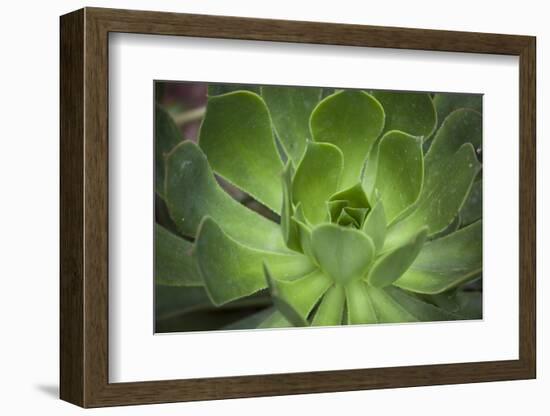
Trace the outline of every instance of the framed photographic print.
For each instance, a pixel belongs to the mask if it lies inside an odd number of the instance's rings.
[[[170,402],[535,378],[536,371],[535,288],[535,37],[88,8],[61,16],[61,398],[84,407]]]

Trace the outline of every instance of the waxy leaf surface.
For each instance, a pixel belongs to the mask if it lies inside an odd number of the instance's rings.
[[[442,238],[431,241],[425,244],[419,255],[409,269],[395,284],[400,287],[414,292],[432,294],[442,292],[478,276],[482,269],[482,222],[478,221],[470,225]]]
[[[297,166],[303,156],[306,146],[306,142],[312,139],[309,125],[309,121],[312,111],[320,100],[322,88],[304,87],[265,86],[261,88],[261,94],[269,109],[274,127],[278,138],[286,152]]]
[[[345,189],[355,184],[360,178],[365,159],[372,146],[382,131],[384,124],[384,111],[379,102],[370,95],[362,91],[353,91],[349,90],[335,93],[322,100],[313,111],[310,122],[313,139],[318,142],[329,142],[340,148],[344,157],[344,169],[340,187]]]
[[[288,251],[282,237],[279,225],[256,213],[231,198],[217,183],[204,155],[197,145],[191,142],[183,142],[174,149],[167,158],[166,178],[165,189],[166,201],[171,216],[179,231],[184,235],[192,237],[196,235],[197,229],[203,217],[210,216],[223,226],[224,231],[233,238],[244,244],[252,247],[276,251]]]
[[[284,167],[279,155],[273,135],[271,121],[267,107],[261,97],[251,92],[245,91],[238,91],[209,98],[205,117],[200,129],[199,145],[207,157],[210,165],[215,172],[253,197],[277,213],[281,212],[282,193],[280,177]]]
[[[263,271],[263,264],[266,263],[274,274],[284,279],[293,277],[302,276],[312,271],[314,268],[311,262],[307,257],[300,254],[283,254],[257,250],[244,246],[226,235],[213,219],[207,217],[203,221],[196,242],[195,253],[204,284],[212,300],[217,306],[239,298],[252,294],[268,286]]]

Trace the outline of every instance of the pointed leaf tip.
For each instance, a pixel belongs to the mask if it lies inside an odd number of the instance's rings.
[[[428,232],[427,227],[424,227],[405,244],[390,252],[380,257],[376,260],[369,273],[368,278],[369,284],[376,287],[384,287],[390,285],[405,273],[417,257],[424,245]]]

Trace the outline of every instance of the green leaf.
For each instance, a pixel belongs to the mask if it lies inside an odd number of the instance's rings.
[[[416,136],[420,136],[427,138],[435,130],[437,117],[433,102],[429,94],[424,93],[385,91],[373,91],[372,94],[381,104],[386,115],[384,131],[398,130]]]
[[[367,291],[367,287],[366,283],[360,280],[349,282],[345,289],[346,295],[347,315],[348,313],[347,320],[348,324],[373,324],[378,322],[377,317],[369,296]]]
[[[453,233],[458,230],[461,224],[460,210],[459,212],[447,227],[446,227],[442,230],[430,236],[429,240],[433,240],[438,239]]]
[[[413,292],[432,294],[440,293],[474,278],[478,276],[482,269],[482,222],[478,221],[449,235],[426,243],[419,255],[406,273],[393,284]]]
[[[334,201],[346,201],[347,203],[343,206],[355,208],[368,208],[370,207],[367,196],[363,188],[362,184],[359,182],[354,185],[350,187],[332,195],[329,199],[329,202]]]
[[[367,286],[367,292],[377,317],[378,323],[393,323],[416,322],[419,320],[401,306],[399,302],[394,299],[388,292],[387,288],[376,288],[371,286]]]
[[[155,195],[155,204],[154,209],[155,223],[161,226],[167,230],[175,234],[179,235],[179,232],[171,217],[165,200],[157,192]]]
[[[482,131],[482,119],[481,114],[475,111],[466,109],[460,109],[452,113],[446,118],[434,137],[433,142],[425,158],[425,187],[430,190],[432,182],[437,182],[443,169],[465,143],[471,143],[476,152],[481,151]]]
[[[200,129],[199,145],[206,155],[210,165],[217,174],[248,193],[260,202],[267,206],[275,212],[279,214],[282,204],[282,193],[280,177],[284,167],[278,153],[273,135],[271,122],[268,110],[262,98],[256,94],[246,91],[239,91],[209,98],[206,113]]]
[[[398,288],[391,286],[384,288],[376,288],[368,285],[367,290],[376,313],[379,323],[427,322],[431,321],[454,320],[458,318],[454,315],[449,313],[429,303],[423,301],[413,296]]]
[[[346,90],[329,96],[321,101],[314,110],[311,116],[310,125],[314,140],[318,142],[329,142],[340,148],[344,157],[344,168],[340,188],[346,188],[356,183],[360,178],[365,159],[375,141],[382,131],[384,124],[384,110],[378,101],[368,94],[362,91],[352,90]]]
[[[167,286],[156,283],[154,296],[155,298],[155,321],[167,319],[205,308],[214,307],[203,287]]]
[[[457,293],[457,299],[459,303],[459,309],[457,313],[464,319],[482,319],[482,292],[472,292],[462,291]]]
[[[401,245],[406,240],[424,226],[428,226],[429,235],[433,235],[445,229],[455,218],[463,204],[470,190],[472,183],[480,168],[474,149],[470,143],[464,143],[453,156],[448,159],[446,164],[438,167],[438,174],[433,176],[431,181],[426,181],[413,211],[405,218],[393,224],[388,230],[384,250],[390,250]]]
[[[377,174],[378,168],[378,164],[379,140],[372,148],[370,152],[368,153],[365,164],[362,178],[362,182],[363,188],[370,202],[376,201],[375,194],[375,185]]]
[[[286,280],[281,280],[275,279],[269,271],[268,267],[264,263],[264,272],[269,285],[272,300],[277,309],[292,325],[297,327],[304,326],[308,326],[307,317],[317,302],[327,290],[332,283],[331,279],[318,270],[298,279]]]
[[[418,320],[422,322],[436,321],[457,320],[456,316],[445,311],[429,303],[425,302],[414,296],[398,288],[390,286],[385,291],[408,312]]]
[[[437,112],[438,122],[438,128],[447,116],[454,111],[462,108],[471,109],[481,113],[482,111],[482,94],[447,93],[436,93],[433,98],[433,102]]]
[[[422,188],[424,171],[421,139],[399,131],[388,131],[379,142],[377,172],[374,188],[379,192],[379,198],[383,203],[388,222],[390,222],[404,210],[415,202],[419,195]]]
[[[240,330],[255,329],[263,322],[275,312],[275,310],[273,307],[269,307],[258,312],[252,314],[244,318],[238,320],[220,329],[223,330]]]
[[[280,311],[275,310],[271,315],[266,318],[263,322],[258,325],[257,329],[276,328],[286,328],[294,326],[282,315]]]
[[[195,245],[195,254],[204,283],[208,293],[214,304],[219,305],[254,293],[266,287],[266,282],[263,272],[263,262],[267,263],[274,274],[284,279],[301,276],[313,270],[313,265],[307,257],[300,254],[283,254],[253,249],[245,246],[228,236],[212,218],[206,217],[202,222]]]
[[[209,97],[226,94],[231,92],[240,91],[248,91],[260,94],[260,86],[251,84],[213,83],[209,83],[208,86],[208,93],[207,91]]]
[[[360,224],[356,221],[354,217],[350,215],[347,211],[347,208],[344,208],[341,212],[336,222],[338,225],[346,227],[349,226],[356,228],[360,228]]]
[[[340,200],[334,200],[330,201],[330,200],[326,202],[327,207],[327,210],[329,214],[329,217],[330,221],[336,223],[342,212],[344,208],[348,206],[348,201]]]
[[[433,304],[438,307],[450,313],[456,314],[459,311],[460,305],[457,298],[457,292],[456,288],[455,290],[450,290],[437,294],[433,295],[421,294],[416,293],[416,296],[423,300]]]
[[[299,327],[308,326],[308,323],[306,319],[284,296],[282,296],[277,285],[266,264],[264,262],[264,273],[272,298],[273,303],[278,311],[295,327]]]
[[[306,219],[302,208],[299,202],[297,206],[296,206],[294,215],[291,220],[296,224],[298,231],[301,249],[300,251],[309,256],[310,259],[316,264],[318,264],[313,254],[311,246],[311,228]]]
[[[293,182],[293,199],[295,203],[301,202],[306,217],[312,224],[316,224],[326,221],[327,213],[325,204],[328,198],[337,190],[342,171],[343,161],[343,156],[341,151],[334,145],[327,143],[316,143],[309,141],[304,156],[297,169]]]
[[[422,249],[427,235],[427,228],[424,228],[412,238],[407,243],[388,253],[378,258],[370,270],[368,277],[369,284],[376,287],[384,287],[389,285],[396,281],[399,277],[403,275],[415,260]]]
[[[296,311],[300,315],[300,319],[306,320],[309,314],[315,305],[332,284],[332,280],[320,270],[318,269],[300,278],[293,280],[280,280],[271,276],[271,282],[270,286],[272,295],[278,299],[282,299]]]
[[[375,249],[372,240],[365,234],[358,230],[338,226],[334,224],[324,224],[313,229],[311,237],[311,244],[313,253],[323,271],[327,273],[337,284],[345,284],[355,279],[358,279],[364,276],[373,259]]]
[[[178,229],[183,235],[194,237],[201,220],[205,216],[210,216],[223,226],[224,230],[229,236],[246,245],[273,251],[288,251],[281,234],[280,228],[277,224],[250,210],[236,201],[223,191],[217,183],[204,155],[197,145],[191,142],[183,142],[174,149],[166,159],[166,182],[165,187],[166,201],[172,218]]]
[[[349,207],[345,207],[344,210],[354,221],[357,225],[358,228],[360,228],[364,222],[367,215],[369,211],[369,208],[361,208]]]
[[[461,225],[463,226],[468,225],[482,218],[482,186],[483,188],[482,180],[478,180],[473,184],[469,194],[468,198],[464,204],[460,211]]]
[[[157,103],[155,107],[155,190],[160,196],[164,196],[165,160],[166,155],[179,143],[183,140],[183,138],[179,129],[168,112],[159,105]]]
[[[300,236],[297,223],[292,218],[294,214],[294,210],[292,202],[292,183],[293,170],[292,163],[288,162],[285,168],[282,176],[283,190],[283,204],[281,212],[281,229],[283,234],[283,238],[288,248],[289,248],[295,251],[301,251]]]
[[[337,285],[331,287],[324,296],[313,319],[312,326],[334,326],[342,324],[342,319],[345,302],[345,292],[342,286]]]
[[[199,286],[203,284],[196,264],[191,256],[191,251],[193,244],[170,232],[157,224],[155,224],[155,281],[161,284],[171,286]]]
[[[311,135],[309,127],[309,120],[313,109],[317,104],[321,97],[322,88],[304,87],[270,86],[263,86],[261,89],[261,94],[269,109],[274,127],[277,135],[285,151],[297,166],[306,148],[306,142],[311,139]]]
[[[387,223],[383,203],[378,201],[372,210],[367,216],[362,226],[362,230],[371,238],[374,244],[376,251],[377,252],[381,251],[383,247],[386,235],[386,225]]]

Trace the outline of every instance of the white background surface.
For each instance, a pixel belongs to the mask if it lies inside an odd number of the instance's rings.
[[[302,45],[120,34],[113,34],[110,41],[110,198],[109,351],[110,381],[119,382],[329,370],[514,359],[518,359],[518,225],[519,219],[518,88],[519,70],[517,57],[382,49]],[[475,92],[483,94],[484,236],[484,285],[483,321],[442,322],[405,325],[352,326],[320,329],[289,329],[153,335],[153,306],[153,140],[153,79],[198,81],[207,80],[241,83],[308,85],[427,91]],[[508,239],[502,239],[501,224],[509,222]],[[346,354],[335,353],[345,347]],[[504,182],[514,191],[500,185]],[[221,71],[218,62],[225,62]]]
[[[0,153],[0,182],[3,193],[0,220],[2,290],[0,296],[2,339],[0,346],[1,395],[0,408],[4,414],[47,414],[62,415],[79,414],[82,410],[57,400],[58,370],[58,15],[88,5],[309,20],[525,34],[538,35],[538,153],[539,169],[538,192],[539,231],[538,235],[539,351],[538,380],[315,395],[135,407],[131,408],[87,411],[88,414],[200,415],[223,414],[306,414],[329,415],[337,413],[354,414],[463,415],[467,414],[532,415],[547,415],[549,410],[550,366],[544,351],[548,344],[548,331],[541,331],[548,318],[548,308],[542,303],[550,301],[544,278],[548,267],[543,255],[550,230],[541,213],[548,208],[548,191],[542,192],[549,170],[541,165],[550,160],[550,147],[544,140],[543,119],[550,92],[545,64],[550,54],[550,34],[544,2],[526,0],[519,3],[466,1],[443,6],[439,1],[408,1],[364,2],[350,1],[303,3],[294,1],[261,2],[233,0],[222,3],[214,0],[190,1],[58,1],[6,3],[0,16],[2,35],[2,84],[0,105],[2,149]],[[507,224],[503,224],[503,239]]]

